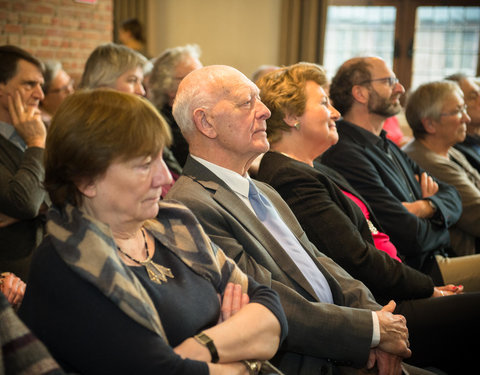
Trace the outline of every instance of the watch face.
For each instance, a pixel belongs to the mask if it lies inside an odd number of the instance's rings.
[[[211,338],[206,335],[207,334],[202,333],[198,335],[197,336],[197,337],[201,343],[206,344],[212,341]]]

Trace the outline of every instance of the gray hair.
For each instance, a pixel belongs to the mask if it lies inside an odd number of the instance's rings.
[[[440,118],[441,111],[446,99],[455,92],[463,98],[463,93],[459,86],[456,82],[448,80],[437,81],[426,83],[420,86],[408,96],[405,111],[405,115],[408,123],[416,139],[422,139],[427,134],[421,120],[426,118],[436,120]]]
[[[108,43],[99,46],[91,53],[87,60],[79,88],[88,88],[92,89],[100,87],[112,87],[117,79],[128,70],[140,67],[144,72],[148,70],[151,64],[144,56],[130,48],[125,46],[112,43]]]
[[[199,59],[201,54],[201,51],[199,46],[195,44],[188,44],[186,45],[167,49],[156,58],[150,75],[149,88],[152,96],[151,100],[157,109],[161,109],[168,101],[168,93],[174,89],[175,85],[174,76],[176,67],[183,61],[187,60],[188,58]]]
[[[44,81],[43,90],[45,95],[49,93],[50,87],[53,80],[57,75],[63,68],[61,62],[57,60],[47,60],[43,62],[45,67],[44,74]]]
[[[466,74],[459,72],[454,74],[453,74],[446,77],[445,76],[445,80],[456,81],[454,82],[460,83],[464,80],[469,78],[468,77]]]

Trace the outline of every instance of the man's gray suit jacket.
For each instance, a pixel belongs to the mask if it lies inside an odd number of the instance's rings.
[[[278,194],[269,185],[255,181],[257,188],[270,199],[283,219],[322,272],[326,277],[331,288],[335,304],[320,303],[312,288],[283,248],[257,218],[254,214],[226,184],[207,168],[189,156],[181,175],[168,194],[166,199],[174,199],[182,202],[192,210],[212,240],[223,249],[228,256],[235,260],[243,271],[252,276],[259,282],[268,285],[279,293],[289,323],[289,334],[276,357],[271,361],[288,374],[312,374],[329,373],[335,367],[343,373],[357,373],[356,367],[364,367],[369,354],[373,327],[371,311],[380,309],[370,292],[361,282],[354,279],[332,260],[317,250],[309,240],[290,209]]]

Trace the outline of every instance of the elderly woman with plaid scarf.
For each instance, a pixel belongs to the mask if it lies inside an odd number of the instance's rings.
[[[33,261],[28,286],[19,315],[51,352],[53,356],[66,371],[84,374],[228,374],[257,374],[261,366],[267,366],[287,332],[286,320],[276,293],[243,274],[206,235],[194,216],[186,207],[176,202],[160,201],[162,186],[171,182],[171,177],[162,158],[162,148],[171,141],[167,124],[149,102],[137,96],[106,89],[78,92],[67,98],[53,119],[47,138],[45,161],[46,172],[45,185],[53,204],[47,219],[47,235],[37,251]]]

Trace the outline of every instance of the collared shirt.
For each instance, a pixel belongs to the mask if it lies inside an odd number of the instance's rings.
[[[21,150],[24,151],[26,150],[26,145],[22,138],[20,136],[16,131],[14,127],[10,124],[0,121],[0,135],[4,137],[6,139],[10,141],[10,142]]]
[[[248,197],[249,187],[249,179],[248,172],[245,177],[231,170],[222,167],[198,157],[190,154],[192,158],[200,163],[212,172],[220,179],[226,183],[229,188],[233,190],[238,197],[247,205],[252,212],[256,215],[252,207]],[[376,313],[372,310],[373,329],[371,346],[372,348],[378,345],[380,341],[380,327],[378,317]]]
[[[249,189],[249,177],[247,173],[246,176],[242,176],[238,173],[226,168],[217,165],[206,160],[193,155],[189,155],[194,159],[203,165],[216,175],[219,178],[227,184],[229,188],[233,190],[238,197],[247,205],[251,211],[255,214],[255,213],[248,197]]]

